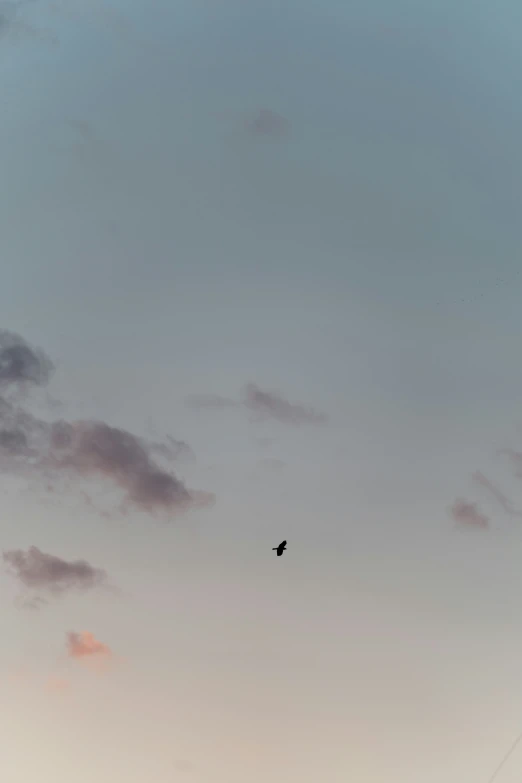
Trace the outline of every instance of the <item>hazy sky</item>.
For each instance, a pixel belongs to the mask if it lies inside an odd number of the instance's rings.
[[[299,783],[485,783],[522,727],[522,446],[522,100],[522,8],[518,2],[391,0],[317,3],[277,0],[23,1],[0,1],[0,264],[0,415],[2,644],[0,648],[0,778],[9,783]],[[499,783],[520,782],[522,748],[499,775]],[[280,559],[270,550],[284,538],[289,548]]]

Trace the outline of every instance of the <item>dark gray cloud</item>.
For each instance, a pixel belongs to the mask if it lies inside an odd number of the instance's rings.
[[[243,403],[246,407],[259,416],[265,418],[272,418],[280,422],[292,425],[315,424],[324,424],[328,421],[326,415],[297,403],[292,403],[276,392],[262,389],[254,384],[249,384],[245,387]]]
[[[12,550],[3,552],[3,559],[9,570],[22,584],[31,589],[43,590],[52,593],[60,593],[70,590],[84,590],[98,587],[105,584],[107,580],[107,574],[103,569],[94,567],[84,560],[67,561],[54,555],[42,552],[39,548],[33,546],[26,550]],[[42,599],[32,599],[38,601]]]
[[[21,336],[6,330],[0,330],[0,388],[28,385],[43,385],[47,383],[54,369],[53,364],[43,351],[29,346]]]
[[[505,512],[510,516],[522,518],[522,512],[514,507],[512,503],[502,491],[490,480],[483,474],[478,471],[473,474],[473,480],[488,491],[499,504]]]
[[[32,415],[23,406],[30,388],[46,385],[54,370],[54,365],[45,353],[39,349],[32,347],[20,336],[7,330],[0,330],[0,467],[8,469],[10,461],[20,466],[23,460],[36,456],[28,441],[37,439],[46,429],[45,424]]]
[[[4,450],[13,454],[27,454],[29,450],[27,437],[24,431],[18,427],[13,429],[4,429],[0,430],[0,450]]]
[[[43,352],[30,346],[18,335],[3,329],[0,333],[0,469],[42,479],[51,489],[58,478],[77,479],[103,478],[123,491],[123,500],[120,510],[126,511],[133,507],[147,512],[164,511],[171,514],[211,504],[215,498],[211,494],[188,489],[172,472],[160,466],[153,456],[154,451],[165,459],[173,460],[183,453],[191,452],[188,445],[169,436],[162,442],[151,442],[120,428],[113,427],[102,421],[44,421],[27,410],[25,389],[48,384],[54,365]]]
[[[477,504],[461,499],[457,499],[451,508],[450,513],[453,519],[460,525],[471,528],[481,529],[485,530],[489,528],[489,518],[480,511]]]

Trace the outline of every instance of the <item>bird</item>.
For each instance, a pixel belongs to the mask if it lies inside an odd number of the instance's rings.
[[[283,540],[278,546],[273,548],[272,551],[276,551],[277,552],[277,556],[281,556],[285,550],[286,548],[287,540]]]

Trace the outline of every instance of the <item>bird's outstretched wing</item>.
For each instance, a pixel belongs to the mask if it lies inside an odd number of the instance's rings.
[[[287,542],[285,539],[284,542],[283,540],[279,546],[282,547],[286,546]]]

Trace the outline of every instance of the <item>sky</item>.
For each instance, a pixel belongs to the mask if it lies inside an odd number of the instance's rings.
[[[486,783],[522,728],[522,395],[522,161],[521,4],[513,2],[398,0],[309,1],[211,0],[1,0],[0,5],[0,238],[0,462],[1,520],[0,773],[7,783],[252,783],[441,783]],[[496,783],[520,781],[522,746],[499,772]],[[285,538],[289,547],[280,559],[271,549]]]

